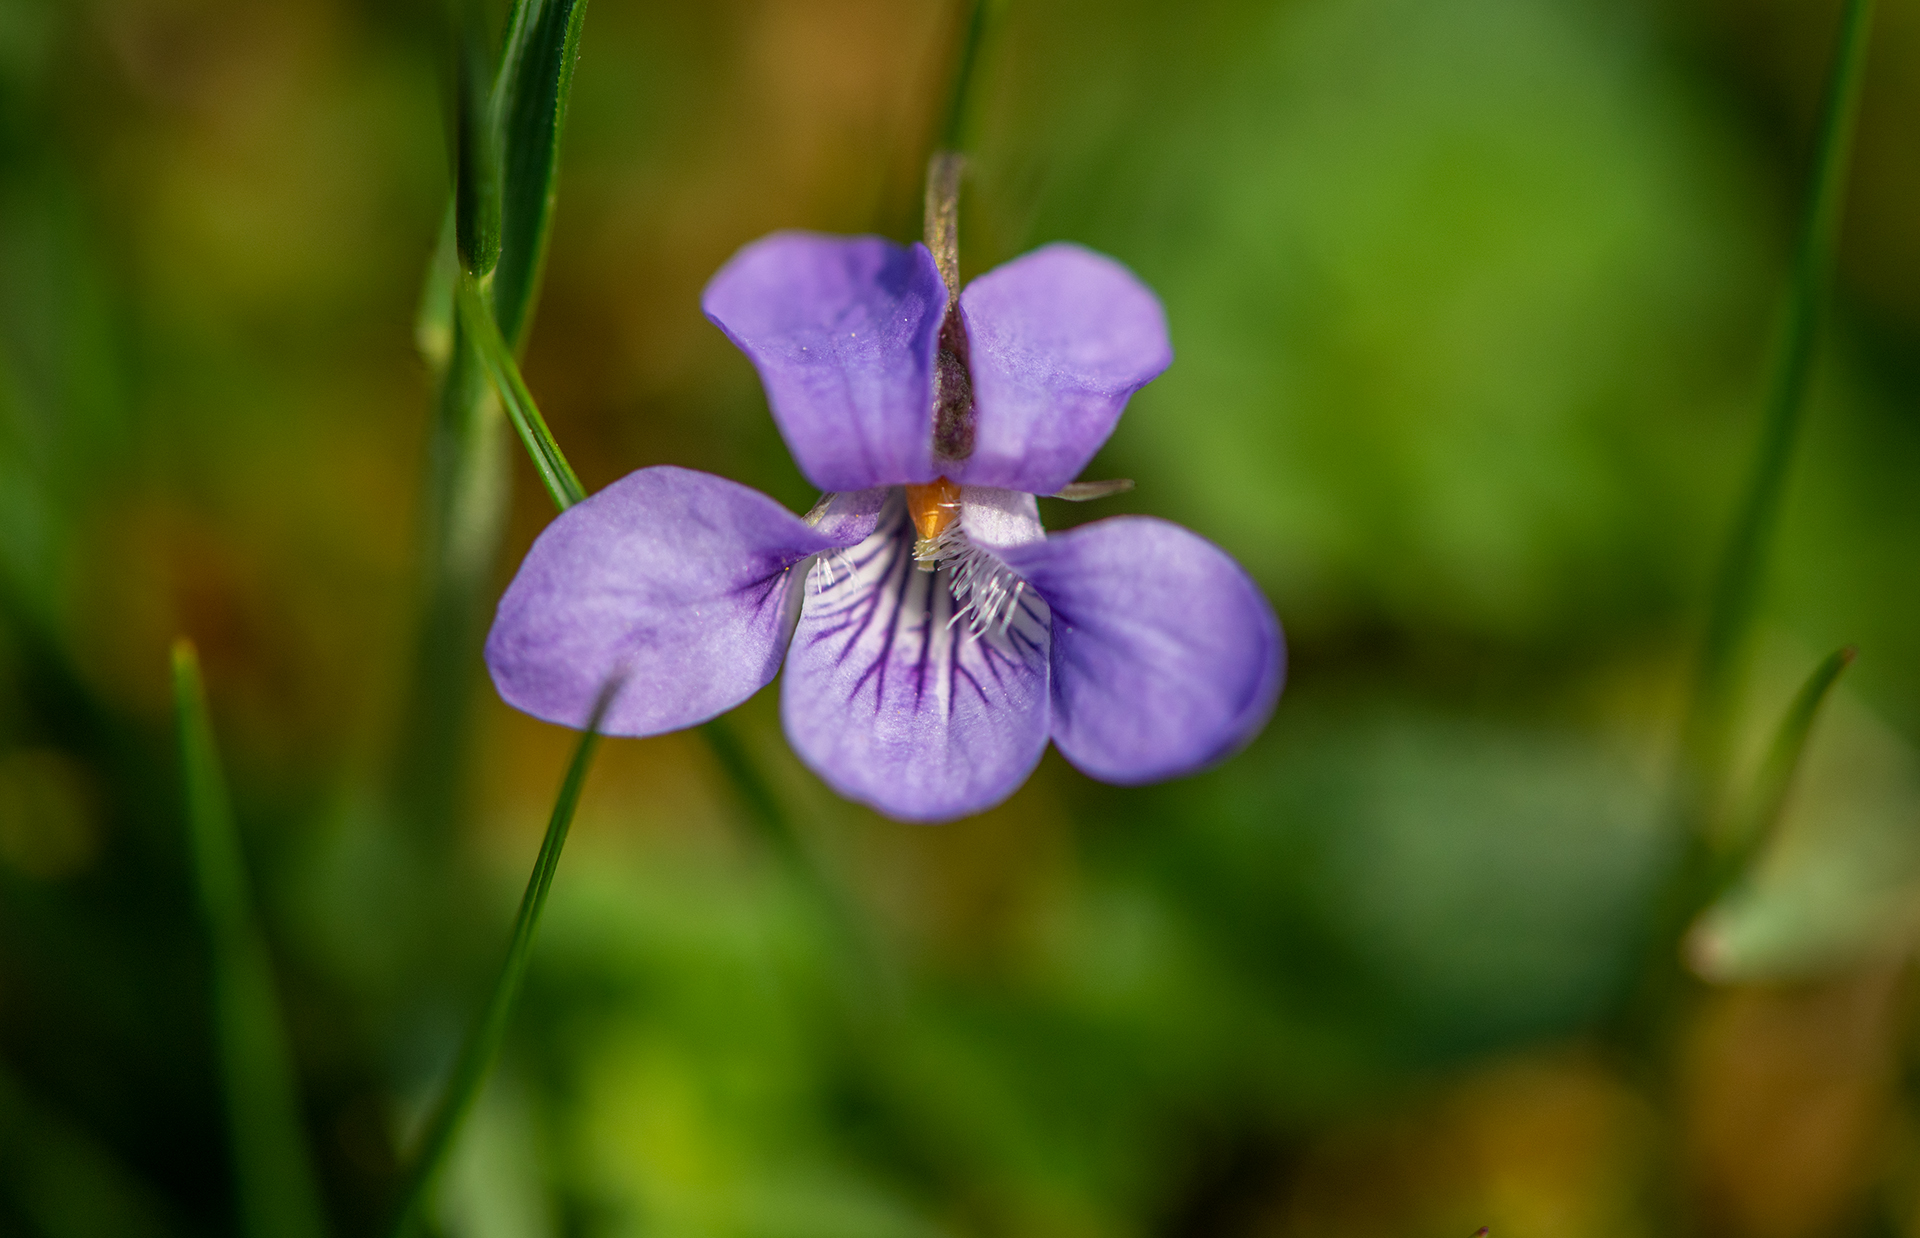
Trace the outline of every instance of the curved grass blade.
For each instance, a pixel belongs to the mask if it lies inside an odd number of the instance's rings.
[[[473,280],[462,280],[459,292],[459,321],[464,334],[470,339],[482,364],[486,369],[544,485],[557,508],[563,510],[585,498],[585,492],[539,412],[507,344]]]
[[[1873,0],[1846,0],[1823,100],[1811,180],[1791,273],[1785,320],[1773,357],[1759,451],[1714,584],[1706,633],[1683,736],[1697,817],[1713,813],[1721,796],[1729,732],[1746,640],[1761,591],[1791,461],[1797,443],[1820,328],[1828,300],[1873,11]]]
[[[325,1232],[301,1116],[294,1073],[264,940],[253,913],[247,878],[209,720],[197,652],[184,638],[173,646],[172,663],[180,762],[185,789],[192,867],[211,946],[215,1025],[227,1105],[242,1232],[255,1238],[320,1238]]]
[[[469,1031],[446,1087],[434,1108],[401,1187],[387,1235],[398,1238],[410,1231],[465,1119],[486,1080],[499,1053],[515,1001],[522,986],[535,933],[599,739],[601,722],[622,684],[618,679],[609,682],[602,690],[567,771],[518,912],[503,965],[482,1012]]]
[[[1856,657],[1856,650],[1849,645],[1830,654],[1816,668],[1790,704],[1759,771],[1745,812],[1741,813],[1738,830],[1714,870],[1708,895],[1701,905],[1716,900],[1749,871],[1775,837],[1813,725],[1835,682]]]
[[[501,249],[492,289],[495,316],[503,337],[517,349],[523,340],[541,279],[555,200],[561,144],[587,0],[522,0],[514,9],[493,97],[493,112],[502,152]]]

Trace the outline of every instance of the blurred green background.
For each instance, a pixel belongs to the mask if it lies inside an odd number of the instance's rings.
[[[1089,475],[1135,477],[1135,492],[1092,509],[1047,507],[1052,524],[1140,510],[1179,520],[1238,555],[1265,587],[1290,635],[1290,681],[1272,726],[1248,751],[1208,775],[1141,791],[1094,785],[1053,755],[1005,807],[948,827],[903,827],[836,800],[786,752],[771,688],[732,720],[839,902],[794,879],[697,733],[605,745],[558,878],[503,1064],[464,1135],[434,1212],[447,1235],[1467,1237],[1920,1235],[1920,1049],[1907,973],[1920,889],[1920,2],[1881,0],[1829,329],[1769,582],[1742,727],[1752,751],[1818,657],[1848,641],[1861,651],[1816,734],[1778,847],[1688,939],[1704,988],[1661,1055],[1615,1033],[1646,956],[1652,899],[1677,850],[1664,824],[1674,742],[1712,570],[1748,461],[1838,6],[1833,0],[1012,1],[984,64],[961,251],[967,274],[1063,237],[1120,257],[1164,297],[1178,360],[1133,406]],[[333,1231],[370,1233],[393,1189],[398,1158],[494,969],[573,737],[507,710],[468,666],[477,712],[452,824],[412,816],[404,795],[434,377],[414,349],[413,316],[448,194],[435,6],[345,0],[0,0],[0,1234],[233,1234],[229,1152],[173,752],[165,651],[180,632],[197,640],[279,980]],[[657,462],[711,469],[804,508],[814,499],[777,438],[752,369],[697,312],[700,286],[739,245],[781,226],[911,236],[953,22],[933,0],[593,0],[567,128],[547,281],[524,357],[528,383],[590,490]],[[497,590],[552,510],[519,452]]]

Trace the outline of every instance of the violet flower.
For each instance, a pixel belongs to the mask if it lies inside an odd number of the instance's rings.
[[[1047,537],[1034,499],[1066,488],[1111,433],[1129,396],[1172,361],[1163,314],[1156,297],[1119,263],[1072,244],[1050,244],[981,276],[951,302],[927,247],[787,231],[745,246],[707,285],[702,308],[760,370],[775,420],[804,474],[827,494],[804,520],[760,493],[719,477],[674,467],[643,468],[566,511],[540,535],[500,603],[485,658],[505,700],[540,718],[580,728],[612,675],[627,677],[603,724],[609,735],[648,736],[691,726],[740,704],[787,666],[780,704],[787,736],[802,760],[840,793],[903,820],[946,820],[992,807],[1020,787],[1052,740],[1071,763],[1098,779],[1132,785],[1193,772],[1239,749],[1266,723],[1281,687],[1285,646],[1266,599],[1231,557],[1192,533],[1156,518],[1116,517]]]

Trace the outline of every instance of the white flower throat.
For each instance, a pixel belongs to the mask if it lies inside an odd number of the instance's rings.
[[[943,478],[931,484],[906,486],[890,499],[871,540],[898,541],[901,554],[911,528],[913,573],[938,574],[929,586],[951,596],[951,606],[944,625],[950,629],[962,624],[975,636],[1004,635],[1022,610],[1023,598],[1031,609],[1038,600],[1026,582],[989,551],[971,544],[961,520],[962,486]],[[811,584],[816,594],[834,589],[845,578],[858,575],[862,547],[825,556],[814,567]]]

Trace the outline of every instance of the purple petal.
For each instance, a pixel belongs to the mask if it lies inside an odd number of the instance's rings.
[[[960,301],[968,332],[976,417],[974,454],[949,477],[968,483],[1050,494],[1073,480],[1111,434],[1130,394],[1163,372],[1173,359],[1164,316],[1157,297],[1119,262],[1076,245],[1060,243],[1041,248],[987,273],[966,286]]]
[[[823,490],[851,490],[933,480],[931,371],[946,294],[931,254],[923,245],[899,246],[877,237],[841,237],[782,231],[745,246],[710,281],[702,295],[703,312],[751,359],[761,375],[775,421],[806,477]]]
[[[1046,606],[1032,590],[1023,589],[1006,622],[977,631],[964,615],[956,620],[951,568],[922,572],[912,563],[912,532],[901,503],[894,503],[873,536],[847,552],[825,556],[815,565],[782,685],[782,711],[789,740],[803,760],[840,793],[902,820],[938,821],[981,811],[1003,800],[1025,780],[1044,751],[1048,733],[1048,619]]]
[[[1281,689],[1285,656],[1280,627],[1265,597],[1235,561],[1209,542],[1171,523],[1142,516],[1103,520],[1006,553],[1007,562],[1045,596],[1052,608],[1053,738],[1063,755],[1086,773],[1109,782],[1136,784],[1187,774],[1218,761],[1244,745],[1266,724]]]
[[[805,520],[837,547],[851,546],[865,539],[873,533],[895,492],[885,487],[858,491],[830,493],[822,496]]]
[[[508,703],[546,721],[584,727],[601,686],[620,672],[627,678],[602,727],[608,734],[642,736],[684,728],[731,708],[768,683],[779,668],[800,593],[794,567],[818,552],[851,544],[873,528],[873,517],[842,519],[835,536],[813,527],[762,494],[721,478],[672,466],[636,471],[561,514],[538,537],[500,602],[484,653],[496,687]]]

